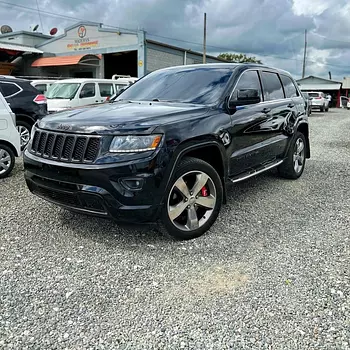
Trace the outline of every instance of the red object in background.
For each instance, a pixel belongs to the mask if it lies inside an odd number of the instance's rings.
[[[50,35],[55,35],[57,33],[58,29],[56,28],[52,28],[50,31]]]
[[[40,94],[38,95],[37,95],[33,101],[38,104],[43,104],[47,103],[47,99],[46,99],[45,95]]]

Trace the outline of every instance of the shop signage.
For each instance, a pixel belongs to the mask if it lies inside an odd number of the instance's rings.
[[[86,37],[87,31],[85,26],[79,26],[78,30],[77,31],[77,36],[78,38],[73,40],[73,43],[67,44],[67,49],[76,51],[92,49],[98,47],[100,41],[96,40],[92,40],[92,42],[89,37]]]

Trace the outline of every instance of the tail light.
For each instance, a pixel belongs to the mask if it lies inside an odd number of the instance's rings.
[[[33,101],[34,102],[38,104],[46,104],[47,102],[47,100],[45,96],[46,95],[40,94],[36,96]]]
[[[323,98],[321,97],[317,97],[314,99],[318,99],[319,100]]]
[[[350,103],[350,98],[348,98],[348,102]]]

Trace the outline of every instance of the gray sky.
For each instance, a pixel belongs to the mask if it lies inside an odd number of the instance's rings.
[[[216,55],[222,52],[231,52],[244,53],[258,57],[266,64],[288,70],[296,77],[301,77],[304,40],[304,30],[308,29],[308,57],[306,74],[328,78],[328,72],[331,71],[333,79],[341,79],[345,76],[350,76],[350,37],[346,35],[350,30],[350,2],[346,0],[196,0],[38,0],[40,10],[49,12],[41,15],[44,28],[37,30],[46,33],[53,27],[58,27],[60,35],[66,27],[82,19],[132,29],[142,28],[146,30],[151,39],[162,41],[193,50],[202,51],[203,32],[203,12],[207,13],[208,32],[207,45],[208,53]],[[40,24],[38,12],[27,8],[36,9],[36,0],[0,0],[0,24],[8,24],[15,30],[30,30],[31,25]],[[78,20],[68,19],[63,16],[71,16]]]

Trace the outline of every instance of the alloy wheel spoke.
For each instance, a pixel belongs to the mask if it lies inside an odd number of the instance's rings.
[[[3,170],[7,170],[9,167],[10,166],[4,163],[5,162],[0,161],[0,168],[5,169]]]
[[[196,200],[196,204],[205,208],[212,209],[215,207],[216,199],[214,196],[211,195],[207,197],[199,196]]]
[[[189,190],[187,186],[187,185],[182,177],[176,181],[175,187],[181,192],[184,197],[188,198],[190,195]]]
[[[190,230],[194,230],[198,228],[199,226],[199,221],[197,215],[196,209],[194,207],[190,207],[190,209],[187,209],[188,216],[187,220],[187,224],[186,225]]]
[[[301,154],[304,149],[304,145],[302,141],[300,139],[299,141],[297,151],[298,154]]]
[[[11,157],[8,155],[4,157],[5,158],[0,159],[1,162],[3,163],[7,162],[11,160]]]
[[[181,215],[185,210],[187,206],[187,203],[184,201],[183,201],[178,204],[173,206],[170,206],[169,209],[169,218],[173,221]]]
[[[205,185],[207,182],[209,178],[208,175],[204,174],[205,173],[201,173],[196,175],[196,182],[193,187],[191,192],[193,192],[193,195],[196,196]]]
[[[6,150],[0,149],[0,159],[2,159],[4,157],[5,151]]]

